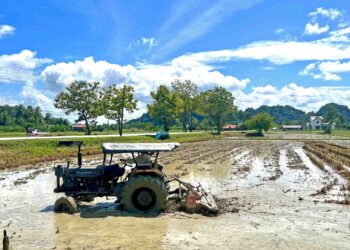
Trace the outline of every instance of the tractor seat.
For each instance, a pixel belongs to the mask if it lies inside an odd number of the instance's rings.
[[[118,166],[120,165],[117,164],[112,164],[112,165],[104,167],[104,177],[108,180],[112,180],[117,177],[120,177],[124,175],[125,169]]]

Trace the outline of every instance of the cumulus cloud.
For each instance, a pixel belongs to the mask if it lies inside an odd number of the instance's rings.
[[[53,93],[63,90],[69,83],[75,80],[99,81],[103,87],[114,84],[118,85],[129,84],[135,88],[135,96],[141,101],[139,104],[139,111],[133,115],[140,114],[146,110],[146,104],[151,102],[150,92],[155,90],[160,84],[170,85],[170,83],[176,79],[189,79],[195,82],[202,90],[210,88],[214,86],[222,86],[231,90],[243,89],[251,81],[248,79],[239,79],[230,75],[225,75],[211,66],[195,60],[193,58],[184,56],[176,58],[165,64],[144,64],[140,63],[136,65],[123,65],[113,64],[106,61],[95,61],[92,57],[88,57],[83,60],[65,63],[58,63],[48,66],[42,71],[41,75],[46,83],[47,88]]]
[[[312,23],[307,23],[305,27],[304,33],[307,35],[321,34],[327,32],[329,29],[329,25],[328,25],[321,27],[320,27],[318,23],[310,24]]]
[[[45,58],[37,58],[36,56],[36,52],[34,51],[26,50],[22,50],[22,51],[16,54],[5,55],[1,55],[0,58],[0,67],[14,68],[21,69],[33,69],[44,64],[51,63],[52,61],[51,59]]]
[[[27,104],[43,107],[52,110],[53,108],[53,102],[51,98],[45,95],[43,91],[39,90],[35,87],[34,83],[41,79],[33,72],[41,66],[52,62],[52,60],[47,58],[38,58],[35,52],[28,50],[23,50],[17,54],[1,55],[0,58],[0,82],[10,83],[15,82],[24,84],[22,90],[19,94],[20,98]],[[18,104],[19,102],[13,100],[13,99],[5,97],[0,97],[0,103],[4,103],[12,105]]]
[[[13,106],[18,104],[18,101],[17,101],[10,97],[4,96],[0,96],[0,105],[8,105]]]
[[[290,105],[296,108],[306,111],[306,112],[318,110],[324,104],[332,102],[339,103],[350,106],[350,87],[339,88],[335,87],[307,87],[301,86],[295,83],[290,83],[278,89],[270,85],[255,88],[249,93],[245,93],[240,90],[233,92],[233,93],[236,98],[236,102],[239,107],[243,109],[250,107],[256,108],[262,105]]]
[[[325,62],[312,63],[306,66],[300,73],[302,75],[307,75],[311,76],[315,79],[322,79],[328,81],[338,81],[342,80],[341,76],[338,74],[350,72],[350,61],[345,62],[335,61],[323,61]]]
[[[24,86],[21,93],[20,94],[27,102],[29,104],[34,106],[38,106],[47,110],[54,110],[54,107],[53,100],[47,96],[46,96],[42,90],[38,90],[33,83],[29,82],[27,82]]]
[[[37,80],[32,71],[42,65],[53,62],[52,60],[47,58],[40,58],[36,57],[36,52],[28,50],[23,50],[16,54],[4,55],[0,55],[0,82],[23,82]]]
[[[14,34],[15,32],[15,27],[14,27],[10,25],[0,25],[0,39],[6,37],[4,36],[9,36]]]
[[[189,57],[178,57],[167,63],[163,64],[137,64],[137,66],[112,64],[105,61],[95,61],[91,56],[84,59],[85,60],[66,63],[59,63],[48,66],[42,71],[41,75],[46,81],[49,89],[56,91],[62,89],[75,79],[91,81],[100,81],[103,86],[108,86],[112,84],[122,84],[126,83],[134,86],[137,93],[144,96],[148,96],[150,91],[154,90],[159,84],[168,84],[176,79],[190,79],[197,83],[199,86],[204,88],[216,85],[225,87],[232,89],[243,88],[249,83],[250,79],[238,79],[233,76],[223,74],[211,66],[197,61]]]
[[[340,10],[332,8],[326,9],[322,7],[319,7],[314,11],[309,14],[309,16],[311,16],[314,21],[319,17],[323,17],[328,18],[331,20],[334,20],[342,16],[343,14]]]

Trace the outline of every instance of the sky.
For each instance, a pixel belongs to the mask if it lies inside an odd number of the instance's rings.
[[[332,102],[350,106],[350,5],[348,0],[314,1],[296,0],[283,1],[277,0],[151,0],[76,0],[25,0],[19,1],[1,0],[0,7],[0,105],[13,105],[20,104],[40,106],[44,112],[50,112],[56,116],[62,116],[63,112],[54,108],[54,97],[74,80],[99,81],[102,86],[130,84],[135,88],[135,95],[139,101],[138,110],[128,115],[129,119],[140,116],[151,101],[150,93],[162,84],[169,85],[175,79],[189,79],[196,83],[202,91],[218,86],[222,86],[232,91],[237,107],[243,110],[248,107],[256,108],[262,105],[289,105],[307,111],[316,111],[324,104]]]

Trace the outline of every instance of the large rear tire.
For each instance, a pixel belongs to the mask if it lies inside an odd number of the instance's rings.
[[[73,197],[65,196],[56,200],[55,204],[54,205],[54,211],[56,212],[60,212],[73,214],[78,212],[78,209],[77,204]]]
[[[126,183],[123,190],[121,197],[121,204],[124,209],[125,210],[132,213],[155,213],[157,214],[165,210],[167,201],[167,190],[165,182],[161,178],[153,176],[147,175],[138,175],[129,179]]]

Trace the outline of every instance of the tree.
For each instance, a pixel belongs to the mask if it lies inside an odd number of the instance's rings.
[[[192,129],[192,114],[195,108],[196,104],[196,97],[198,94],[198,88],[196,84],[189,80],[182,81],[180,80],[175,80],[175,81],[171,83],[172,88],[174,93],[177,98],[176,102],[177,110],[178,110],[177,115],[182,124],[182,125],[184,132],[187,132],[187,124],[191,133]]]
[[[100,86],[99,82],[73,81],[69,86],[68,85],[65,91],[59,93],[55,99],[55,107],[59,109],[63,109],[67,115],[73,112],[77,112],[78,116],[77,122],[84,121],[86,126],[86,133],[90,136],[91,132],[90,124],[95,122],[95,120],[98,116],[102,114],[101,109],[101,103],[99,91]]]
[[[339,113],[337,112],[336,111],[334,107],[330,105],[329,105],[327,106],[326,106],[324,115],[323,116],[323,117],[327,123],[327,125],[325,129],[325,133],[331,134],[332,126],[336,119],[339,120],[341,119]]]
[[[239,121],[241,121],[242,124],[241,125],[243,128],[246,127],[245,123],[248,118],[249,118],[249,114],[247,112],[240,110],[237,113],[237,117]]]
[[[201,105],[200,105],[202,113],[207,117],[208,121],[216,126],[218,134],[220,134],[223,126],[229,116],[236,111],[236,107],[234,105],[234,98],[231,92],[226,89],[222,87],[215,87],[215,88],[202,93],[200,98],[201,100]]]
[[[121,88],[117,88],[114,84],[106,89],[102,93],[102,98],[103,112],[106,118],[116,121],[118,128],[119,135],[122,137],[125,110],[131,113],[136,109],[138,100],[134,99],[133,91],[134,93],[134,87],[127,85],[125,85]]]
[[[165,131],[169,131],[170,126],[174,120],[175,112],[176,107],[175,109],[176,98],[174,94],[170,92],[170,91],[165,85],[161,85],[157,88],[157,92],[151,92],[151,95],[153,99],[153,103],[147,106],[148,112],[150,113],[151,117],[155,119],[162,124]]]
[[[259,113],[261,114],[257,114],[250,118],[247,122],[248,127],[251,129],[256,129],[259,134],[262,134],[262,130],[267,131],[272,127],[273,123],[273,118],[267,113]]]

